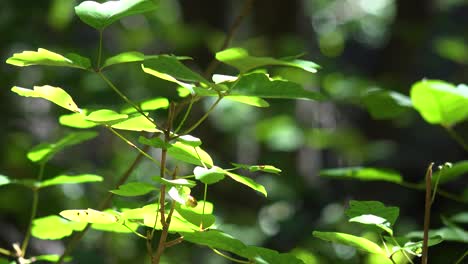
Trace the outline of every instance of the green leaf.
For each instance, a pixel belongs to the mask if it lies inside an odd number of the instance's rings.
[[[313,236],[323,240],[345,245],[350,246],[362,251],[375,254],[386,255],[385,251],[378,245],[371,241],[365,238],[360,237],[348,234],[336,232],[326,232],[314,231]]]
[[[98,126],[98,124],[94,122],[89,121],[85,119],[85,115],[87,114],[87,110],[83,109],[81,113],[75,113],[63,115],[62,114],[59,118],[59,122],[60,124],[65,126],[84,129],[93,127]]]
[[[196,179],[199,180],[205,184],[213,184],[220,181],[224,179],[225,175],[225,171],[217,166],[213,166],[213,167],[209,169],[202,167],[196,166],[198,167],[195,167],[193,172],[195,176]]]
[[[392,170],[387,169],[364,167],[349,167],[347,168],[326,169],[320,171],[320,176],[325,177],[336,179],[351,179],[365,181],[383,181],[397,183],[401,183],[403,180],[401,175],[397,172]]]
[[[81,112],[81,111],[73,100],[71,96],[65,91],[62,88],[46,85],[44,86],[33,86],[33,90],[19,87],[15,86],[10,90],[21,96],[28,97],[43,98],[64,108],[77,113]]]
[[[391,235],[393,235],[393,231],[392,228],[399,214],[399,207],[386,207],[383,203],[376,201],[359,201],[351,200],[348,208],[345,213],[349,219],[350,222],[356,222],[367,225],[375,226],[382,229]]]
[[[46,162],[54,156],[58,152],[67,147],[75,145],[80,143],[84,141],[92,139],[98,135],[97,132],[87,131],[85,132],[77,132],[71,133],[66,136],[57,142],[48,144],[44,143],[40,144],[36,146],[28,152],[27,156],[31,161],[36,162]]]
[[[82,223],[105,224],[112,224],[120,222],[121,217],[113,213],[105,212],[100,211],[88,208],[89,209],[82,209],[64,210],[60,212],[60,215],[68,220]]]
[[[193,181],[185,179],[177,179],[171,180],[159,177],[158,175],[157,177],[153,177],[152,179],[162,184],[164,184],[168,186],[186,186],[190,188],[197,186],[195,181]]]
[[[77,54],[68,54],[64,56],[46,49],[39,48],[37,51],[24,51],[20,53],[16,53],[6,61],[6,63],[17,66],[22,67],[36,65],[70,67],[84,69],[91,69],[91,61],[87,58],[81,56]]]
[[[439,170],[433,174],[433,178],[435,179],[439,177],[439,184],[441,184],[456,180],[460,178],[462,176],[467,174],[468,172],[468,161],[458,161],[460,162],[453,163],[451,167],[446,167],[441,170]]]
[[[57,176],[53,178],[46,180],[42,181],[39,186],[42,188],[49,186],[57,185],[70,184],[74,184],[90,182],[101,182],[103,181],[103,177],[97,175],[89,174],[84,174],[80,175],[73,175],[75,176],[63,175]]]
[[[110,190],[110,192],[120,196],[124,196],[128,197],[144,195],[156,189],[157,188],[152,185],[147,183],[139,182],[131,182],[119,186],[119,188],[115,190]]]
[[[466,44],[466,42],[462,36],[458,37],[449,37],[439,38],[435,40],[434,47],[436,51],[437,51],[438,55],[444,58],[454,61],[458,63],[464,64],[468,62],[468,47]]]
[[[256,182],[250,178],[229,172],[230,171],[225,171],[225,174],[231,178],[232,179],[238,182],[247,186],[252,189],[257,191],[261,193],[266,197],[267,197],[267,192],[264,186]]]
[[[167,149],[171,145],[167,143],[162,139],[158,137],[148,138],[147,138],[143,136],[140,136],[138,140],[140,143],[151,146],[155,148]]]
[[[118,1],[109,1],[101,4],[93,1],[85,1],[75,7],[75,12],[81,20],[85,23],[98,30],[102,30],[116,21],[124,17],[143,13],[151,11],[156,8],[154,1],[146,0],[122,0]]]
[[[106,59],[101,69],[103,69],[110,66],[118,64],[144,61],[145,59],[149,59],[155,57],[153,56],[146,56],[142,53],[134,51],[130,51],[128,52],[124,52],[111,57]]]
[[[7,185],[11,183],[11,180],[9,179],[10,178],[4,175],[0,175],[0,186],[5,185]]]
[[[203,205],[203,201],[200,201],[195,208],[190,207],[185,205],[177,204],[176,205],[175,209],[180,215],[182,217],[189,222],[196,226],[201,226],[204,228],[208,228],[215,223],[215,218],[212,214],[213,205],[207,201],[205,205],[205,210],[204,214],[201,213]],[[207,207],[211,206],[211,211]]]
[[[106,124],[113,121],[122,121],[128,118],[128,115],[124,114],[120,114],[112,110],[105,109],[102,109],[94,111],[91,112],[87,115],[85,117],[86,120],[91,121],[97,123],[102,123]]]
[[[168,155],[175,159],[195,165],[201,166],[205,165],[211,167],[213,166],[213,162],[209,154],[199,147],[193,147],[184,143],[184,142],[179,141],[169,145],[171,146],[167,150]]]
[[[258,57],[250,56],[247,51],[241,48],[232,48],[216,53],[216,59],[234,67],[238,69],[242,74],[256,68],[271,65],[286,66],[299,68],[312,73],[315,73],[320,66],[310,61],[301,60],[297,59],[278,59],[267,57]]]
[[[69,236],[75,231],[82,231],[85,227],[87,223],[83,223],[71,222],[66,220],[58,216],[54,215],[50,215],[50,216],[34,219],[32,229],[31,231],[33,236],[42,239],[47,239],[54,240],[61,239],[65,237]]]
[[[138,103],[139,106],[142,111],[151,111],[159,109],[167,109],[169,105],[169,100],[166,98],[160,97],[156,97],[158,98],[154,98],[146,100],[142,102]],[[133,106],[129,106],[123,109],[122,109],[121,113],[126,114],[138,112],[137,111]]]
[[[232,163],[235,167],[239,168],[246,169],[252,172],[260,171],[264,172],[277,174],[281,173],[281,169],[275,167],[271,165],[250,165],[244,164]]]
[[[224,95],[223,99],[240,103],[252,106],[259,107],[269,107],[269,103],[263,99],[259,97],[254,96],[232,95]],[[190,94],[195,94],[199,96],[206,97],[218,97],[219,95],[217,91],[213,90],[209,90],[204,88],[194,87],[191,85],[189,85],[189,88],[180,87],[178,88],[179,96],[184,97],[188,96]]]
[[[182,232],[194,232],[199,229],[199,226],[196,226],[189,222],[185,219],[176,211],[174,211],[172,217],[171,222],[169,228],[169,233]],[[160,214],[156,212],[154,208],[151,212],[147,212],[143,214],[144,218],[143,219],[143,225],[153,228],[155,225],[157,230],[162,230],[160,218]],[[164,216],[167,217],[167,211]],[[155,218],[157,214],[158,218]],[[156,225],[154,224],[156,220]]]
[[[395,252],[401,250],[403,250],[413,255],[419,256],[420,257],[422,252],[423,242],[424,241],[412,241],[408,238],[406,237],[392,237],[384,236],[384,238],[387,242],[392,243],[398,242],[398,245],[393,245],[392,247],[392,251]],[[429,237],[428,242],[428,247],[433,246],[443,242],[443,240],[441,236],[432,236],[434,237]]]
[[[252,74],[243,75],[234,85],[229,91],[229,95],[255,96],[263,98],[297,99],[316,100],[320,100],[325,99],[323,95],[317,92],[305,90],[302,86],[296,83],[284,80],[278,80],[270,79],[265,73],[250,73]]]
[[[467,224],[468,222],[468,212],[462,212],[455,214],[450,217],[450,221],[460,223]]]
[[[411,100],[408,96],[392,91],[375,88],[366,91],[362,97],[363,103],[374,119],[390,119],[395,118],[406,112],[410,109],[412,109],[412,105]]]
[[[304,262],[298,259],[295,255],[288,253],[280,253],[276,251],[267,248],[252,246],[248,246],[246,250],[247,254],[244,255],[250,255],[250,259],[254,260],[256,264],[257,263],[266,264],[304,264]]]
[[[202,143],[200,139],[196,137],[189,135],[182,135],[184,136],[179,136],[177,139],[177,141],[179,141],[185,144],[193,147],[197,147],[201,145]]]
[[[468,109],[466,106],[468,103],[468,87],[465,85],[460,85],[456,87],[452,84],[443,81],[435,80],[423,80],[414,84],[411,89],[411,99],[415,108],[429,124],[438,124],[446,126],[450,126],[462,121],[468,117]]]
[[[36,256],[33,258],[37,261],[43,261],[55,263],[60,259],[60,255],[54,254],[49,254],[45,255],[42,255]],[[65,257],[64,260],[66,262],[68,262],[72,260],[72,258],[70,257]]]
[[[121,121],[112,122],[112,123],[111,127],[115,129],[134,131],[159,132],[161,132],[160,130],[156,128],[155,124],[149,120],[148,119],[148,118],[144,116],[139,113],[134,113],[129,116],[129,118]]]
[[[20,179],[22,180],[14,179],[10,179],[9,177],[2,175],[0,175],[0,186],[4,185],[15,184],[21,185],[26,187],[29,188],[36,188],[38,184],[35,180],[31,179]]]

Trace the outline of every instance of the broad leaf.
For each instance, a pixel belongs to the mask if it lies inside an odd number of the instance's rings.
[[[256,182],[250,178],[248,177],[243,176],[227,171],[224,173],[232,179],[244,185],[248,186],[248,187],[261,193],[266,197],[267,196],[267,192],[264,186]]]
[[[156,97],[158,98],[154,98],[146,100],[142,102],[138,103],[138,105],[142,111],[151,111],[159,109],[167,109],[169,105],[169,100],[166,98],[160,97]],[[133,106],[129,106],[123,109],[122,109],[121,113],[128,114],[137,112],[137,111]]]
[[[317,92],[305,90],[300,84],[285,80],[278,80],[270,79],[266,74],[260,73],[250,73],[252,74],[243,75],[234,85],[229,91],[229,95],[255,96],[263,98],[297,99],[316,100],[320,100],[324,99],[324,96]]]
[[[99,110],[93,111],[91,112],[87,115],[85,117],[86,120],[91,121],[97,123],[103,123],[105,124],[114,122],[118,121],[122,121],[128,118],[128,115],[124,114],[120,114],[112,110],[105,109],[101,109]]]
[[[244,164],[232,163],[235,167],[239,168],[246,169],[252,172],[260,171],[264,172],[277,174],[281,173],[281,169],[275,167],[271,165],[250,165]]]
[[[112,122],[112,123],[111,127],[116,129],[134,131],[158,132],[162,132],[160,130],[156,128],[155,124],[149,120],[148,119],[148,118],[138,113],[133,113],[135,114],[130,114],[129,118],[121,121]]]
[[[111,57],[106,59],[101,69],[114,65],[118,64],[134,62],[138,62],[143,61],[146,59],[150,59],[156,56],[146,56],[142,53],[134,51],[129,51],[131,52],[124,52]]]
[[[71,221],[97,224],[112,224],[120,222],[121,217],[113,213],[103,212],[88,208],[89,209],[81,209],[65,210],[60,212],[61,216]]]
[[[176,211],[174,211],[169,228],[169,232],[171,233],[180,232],[194,232],[197,230],[199,230],[199,226],[197,226],[191,223],[185,219]],[[153,213],[146,213],[144,216],[143,223],[144,225],[152,228],[156,226],[157,231],[162,229],[162,228],[160,220],[160,213],[156,214],[156,212],[151,212]],[[167,218],[167,213],[165,213],[165,217]],[[158,215],[158,218],[156,219],[156,215]],[[155,225],[155,221],[156,221],[156,225]]]
[[[202,167],[196,166],[198,167],[195,167],[193,172],[194,174],[196,179],[199,180],[205,184],[213,184],[222,180],[225,176],[225,171],[217,166],[213,166],[213,167],[209,169]]]
[[[45,255],[42,255],[36,256],[33,258],[37,261],[42,261],[55,263],[59,260],[61,256],[56,254],[49,254]],[[65,257],[64,260],[66,262],[68,262],[72,260],[72,258],[70,257]]]
[[[34,219],[32,229],[31,231],[33,236],[42,239],[48,239],[55,240],[64,238],[71,235],[73,231],[80,231],[84,229],[86,225],[86,223],[71,222],[60,217],[55,215],[50,215],[50,216]]]
[[[81,111],[68,93],[62,89],[58,87],[49,86],[48,84],[44,86],[34,86],[33,90],[19,87],[15,86],[10,90],[21,96],[30,97],[43,98],[64,108],[77,113],[81,112]]]
[[[85,1],[75,7],[75,12],[82,21],[87,24],[96,29],[101,30],[110,25],[121,18],[154,10],[156,6],[153,1],[147,0],[120,0],[118,1],[108,1],[102,4],[94,1]]]
[[[325,177],[337,179],[352,179],[364,181],[383,181],[397,183],[401,183],[403,180],[401,175],[397,172],[392,170],[387,169],[364,167],[351,167],[347,168],[326,169],[320,171],[320,176]]]
[[[260,97],[254,96],[232,95],[225,95],[222,99],[257,107],[269,107],[269,103]],[[190,86],[189,88],[185,87],[178,87],[179,96],[185,97],[191,94],[196,94],[197,96],[201,96],[205,97],[208,96],[213,97],[217,97],[220,95],[214,90],[210,90],[203,88],[196,87]]]
[[[386,207],[383,203],[376,201],[357,201],[353,200],[349,202],[349,207],[345,213],[349,219],[350,222],[356,222],[368,225],[372,225],[382,229],[391,235],[393,235],[392,227],[398,217],[399,213],[399,207]]]
[[[199,201],[196,207],[194,208],[187,206],[179,204],[176,205],[175,209],[183,218],[191,223],[196,226],[202,226],[203,228],[207,228],[213,225],[215,221],[215,217],[212,215],[213,205],[207,201],[205,204],[205,208],[204,215],[202,211],[203,207],[203,201]]]
[[[412,109],[411,99],[407,96],[393,91],[380,89],[371,89],[366,91],[362,98],[363,103],[374,119],[390,119],[395,118],[406,112],[410,109]]]
[[[182,142],[178,141],[170,145],[170,146],[167,150],[168,155],[175,159],[195,165],[202,166],[204,164],[210,167],[213,166],[213,162],[209,154],[199,147],[193,147]]]
[[[27,156],[31,161],[36,162],[46,162],[54,156],[58,152],[67,147],[75,145],[87,140],[89,140],[97,136],[96,132],[87,131],[85,132],[75,132],[68,135],[57,142],[48,144],[44,143],[38,145],[28,152]]]
[[[87,58],[81,56],[77,54],[68,54],[65,56],[59,54],[45,49],[40,48],[36,51],[24,51],[21,53],[16,53],[6,61],[6,63],[22,67],[35,65],[56,66],[69,67],[85,69],[91,69],[91,61]]]
[[[178,203],[183,205],[187,205],[191,203],[191,199],[192,197],[190,194],[191,190],[189,187],[183,186],[174,186],[169,189],[168,194],[172,199]]]
[[[181,63],[179,58],[175,56],[164,55],[160,55],[153,58],[145,61],[142,66],[143,67],[143,71],[149,74],[168,81],[176,83],[183,87],[188,88],[190,91],[194,84],[188,84],[184,82],[197,83],[201,83],[206,85],[210,85],[209,81],[208,81],[199,74],[193,71],[183,64]]]
[[[244,254],[257,263],[266,264],[303,264],[305,263],[294,255],[289,253],[280,253],[277,251],[266,248],[254,246],[248,246],[246,250],[247,254]]]
[[[328,241],[353,247],[359,250],[375,254],[386,255],[385,251],[378,245],[371,241],[365,238],[360,237],[348,234],[336,232],[326,232],[314,231],[313,236],[323,240]]]
[[[446,126],[451,126],[468,118],[468,109],[466,106],[468,103],[468,87],[465,85],[460,85],[456,87],[452,84],[443,81],[433,80],[423,80],[414,84],[411,89],[411,99],[414,106],[428,123],[433,124],[438,124]]]
[[[120,196],[127,196],[127,197],[144,195],[152,191],[157,190],[155,189],[157,188],[150,184],[141,182],[131,182],[119,186],[118,189],[114,190],[110,190],[110,192]]]
[[[195,181],[193,181],[185,179],[177,179],[171,180],[159,177],[158,175],[157,177],[153,177],[152,179],[162,184],[164,184],[168,186],[186,186],[190,188],[197,186]]]
[[[196,137],[189,135],[182,135],[184,136],[179,136],[177,139],[177,141],[179,141],[185,144],[193,147],[197,147],[201,145],[202,143],[200,139]]]
[[[98,124],[94,122],[86,120],[85,115],[87,114],[87,110],[82,109],[82,113],[75,113],[63,115],[62,114],[59,118],[59,123],[62,125],[70,127],[86,129],[87,128],[91,128],[97,126],[98,126]]]
[[[449,219],[453,222],[467,224],[468,222],[468,212],[461,212],[451,216]]]
[[[278,59],[267,57],[258,57],[250,56],[247,51],[241,48],[232,48],[216,53],[216,59],[234,67],[238,69],[242,74],[256,68],[266,66],[273,65],[294,67],[299,68],[312,73],[315,73],[320,66],[310,61],[301,60],[297,59]]]
[[[395,252],[401,250],[403,250],[413,255],[419,256],[420,257],[422,252],[423,242],[424,241],[412,241],[408,238],[406,237],[392,237],[384,236],[384,239],[388,242],[394,244],[396,240],[397,244],[399,245],[393,245],[392,249],[394,253]],[[429,237],[428,242],[428,246],[433,246],[443,242],[443,240],[441,236],[432,236],[434,237]]]
[[[35,188],[39,185],[38,184],[35,180],[31,179],[12,179],[6,176],[2,175],[0,175],[0,186],[5,185],[14,184],[21,185],[28,188]]]
[[[11,180],[9,179],[10,178],[4,175],[0,175],[0,186],[10,184],[11,182]]]
[[[97,175],[89,174],[84,174],[80,175],[73,175],[75,176],[63,175],[57,176],[53,178],[46,180],[42,181],[39,186],[42,188],[49,186],[57,185],[70,184],[74,184],[92,182],[101,182],[103,181],[103,177]]]

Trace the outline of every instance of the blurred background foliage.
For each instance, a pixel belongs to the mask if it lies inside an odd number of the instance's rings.
[[[468,46],[467,42],[468,6],[465,0],[256,0],[250,14],[243,22],[231,45],[246,48],[252,55],[281,57],[301,54],[323,67],[316,75],[293,69],[274,68],[269,74],[286,76],[310,89],[320,90],[332,99],[325,102],[270,100],[270,108],[259,109],[229,101],[222,102],[206,123],[192,134],[202,139],[205,148],[221,166],[230,163],[272,164],[284,170],[281,176],[257,175],[256,179],[270,192],[266,199],[240,185],[227,181],[216,184],[207,195],[214,203],[219,227],[248,244],[262,245],[281,251],[291,251],[308,263],[380,263],[371,256],[365,256],[348,247],[327,244],[310,236],[313,230],[333,230],[368,236],[363,231],[346,222],[343,212],[348,200],[377,200],[402,208],[396,229],[398,234],[423,229],[423,193],[384,183],[365,183],[324,179],[318,176],[320,169],[359,165],[394,168],[410,181],[421,182],[427,163],[465,160],[466,154],[442,128],[428,125],[414,110],[392,113],[384,120],[376,120],[367,110],[372,112],[374,91],[386,89],[408,95],[411,84],[423,78],[442,79],[454,83],[467,83]],[[0,103],[2,123],[0,131],[0,173],[18,178],[34,178],[38,169],[25,158],[26,151],[41,141],[54,141],[71,130],[58,125],[58,116],[64,112],[44,101],[21,98],[8,91],[14,85],[26,87],[48,84],[66,88],[81,105],[121,109],[123,101],[95,76],[71,70],[42,67],[15,68],[2,62],[0,66]],[[104,31],[104,57],[128,50],[136,50],[149,54],[166,53],[193,57],[187,64],[202,73],[221,45],[227,31],[242,7],[243,1],[225,0],[188,1],[160,0],[158,11],[130,17]],[[96,57],[98,34],[78,20],[72,11],[78,0],[1,0],[0,5],[0,56],[3,62],[14,53],[41,47],[61,53],[76,52],[89,57]],[[103,129],[98,138],[66,151],[54,159],[46,169],[46,178],[62,173],[94,173],[105,177],[105,183],[90,185],[68,185],[51,188],[40,196],[39,217],[72,208],[93,208],[127,168],[137,153]],[[130,236],[90,231],[74,253],[76,263],[144,263],[147,259],[143,243]],[[9,243],[21,241],[29,218],[31,195],[16,185],[0,188],[0,246],[10,248]],[[179,100],[174,85],[142,73],[140,66],[136,64],[132,67],[115,67],[107,74],[135,101],[158,96]],[[164,259],[165,263],[225,263],[210,251],[187,243],[168,249]],[[443,263],[462,252],[462,244],[444,243],[430,249],[431,263]],[[440,198],[434,205],[433,228],[440,225],[439,215],[467,209],[466,205]],[[57,253],[63,250],[64,242],[32,240],[32,252]],[[132,175],[130,181],[148,181],[157,173],[150,163],[144,162]],[[137,200],[114,197],[113,206],[129,207],[151,200],[150,196]],[[193,118],[199,117],[211,103],[207,100],[196,106]],[[454,192],[462,192],[467,182],[461,180],[447,187]],[[467,125],[461,124],[455,128],[466,140]],[[234,74],[231,68],[219,67],[215,73]],[[195,197],[201,198],[202,189],[195,189]]]

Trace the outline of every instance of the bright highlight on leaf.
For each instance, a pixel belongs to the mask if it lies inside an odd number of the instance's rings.
[[[62,139],[55,143],[51,143],[49,144],[43,143],[36,146],[28,152],[27,156],[31,161],[36,162],[46,162],[53,157],[56,153],[65,148],[71,146],[78,144],[84,141],[89,140],[99,135],[96,132],[88,131],[85,132],[76,132],[69,134]]]
[[[44,217],[35,219],[31,231],[33,236],[42,239],[57,240],[71,235],[75,231],[81,231],[86,227],[86,223],[71,222],[60,217],[56,215],[52,215]]]
[[[94,1],[85,1],[75,7],[75,12],[83,22],[98,30],[102,30],[118,20],[124,17],[143,13],[154,10],[156,6],[153,1],[147,0],[120,0],[118,1],[108,1],[102,4]]]
[[[286,66],[299,68],[312,73],[315,73],[320,66],[310,61],[301,60],[297,59],[278,59],[267,57],[258,57],[250,56],[247,51],[241,48],[232,48],[216,53],[216,59],[234,67],[238,69],[241,73],[245,73],[253,69],[260,67],[273,65],[282,66]]]
[[[271,165],[250,165],[244,164],[232,163],[235,167],[239,168],[246,169],[252,172],[260,171],[277,174],[281,173],[281,169],[275,167]]]
[[[77,54],[68,54],[65,56],[59,54],[42,48],[40,48],[36,51],[24,51],[20,53],[16,53],[5,62],[12,65],[23,67],[35,65],[54,66],[69,67],[84,69],[91,69],[91,61],[87,58],[81,56]]]
[[[124,120],[128,118],[128,115],[124,114],[120,114],[112,110],[105,109],[102,109],[94,111],[91,112],[87,115],[85,117],[86,120],[98,123],[105,123],[120,120]]]
[[[411,100],[408,96],[393,91],[375,88],[366,91],[361,97],[363,102],[367,109],[370,113],[373,118],[378,119],[390,119],[398,117],[409,110],[413,108]]]
[[[377,168],[361,167],[351,167],[347,168],[326,169],[320,171],[320,176],[329,178],[338,179],[352,179],[366,181],[383,181],[397,183],[401,183],[403,180],[401,175],[397,172],[392,170],[386,169]]]
[[[147,56],[142,53],[133,51],[129,51],[131,52],[124,52],[111,57],[105,60],[104,64],[101,69],[103,69],[110,66],[118,64],[134,62],[138,62],[142,61],[156,57],[157,56]]]
[[[79,210],[65,210],[60,212],[61,216],[71,221],[98,224],[111,224],[119,222],[120,218],[116,215],[109,213],[99,211],[92,209],[81,209]]]
[[[248,187],[261,193],[266,197],[267,197],[267,192],[264,186],[256,182],[252,179],[248,177],[239,175],[228,171],[225,171],[225,174],[235,181],[236,181],[244,185],[248,186]]]
[[[61,88],[47,85],[45,86],[34,86],[33,90],[19,87],[15,86],[10,90],[21,96],[27,97],[31,97],[42,98],[54,103],[64,108],[77,113],[81,111],[68,93]]]
[[[80,175],[76,175],[72,176],[68,175],[62,175],[46,180],[42,181],[40,184],[40,188],[43,188],[49,186],[57,185],[70,184],[74,184],[92,182],[101,182],[103,181],[103,177],[97,175],[89,174],[84,174]]]
[[[443,81],[435,80],[423,80],[414,84],[411,89],[411,99],[414,106],[428,123],[433,124],[437,124],[447,126],[451,126],[468,118],[468,109],[466,106],[468,103],[468,86],[462,84],[457,86]]]
[[[220,181],[224,179],[225,171],[217,166],[213,166],[213,167],[209,169],[202,167],[196,166],[193,172],[195,176],[196,179],[199,180],[205,184],[213,184]]]
[[[169,102],[167,98],[160,97],[156,97],[158,98],[149,99],[142,102],[138,103],[139,106],[142,111],[151,111],[159,109],[167,109],[169,105]],[[137,111],[132,105],[121,110],[121,113],[126,114],[133,113],[137,112]]]
[[[314,231],[313,236],[323,240],[328,241],[353,247],[357,249],[365,252],[383,255],[386,255],[385,251],[381,247],[375,243],[365,238],[360,237],[348,234],[336,232],[326,232]]]

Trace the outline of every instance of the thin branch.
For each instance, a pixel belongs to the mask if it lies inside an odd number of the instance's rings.
[[[426,185],[425,205],[424,224],[424,235],[423,239],[422,256],[422,264],[427,264],[428,262],[428,240],[430,223],[431,207],[432,203],[431,201],[431,197],[432,181],[431,183],[432,175],[432,167],[434,163],[430,163],[429,167],[427,169],[425,177]]]
[[[460,258],[453,264],[461,264],[463,259],[468,256],[468,248],[461,257],[460,255]]]
[[[101,64],[102,50],[103,34],[103,30],[99,30],[99,39],[98,56],[97,65],[97,69],[100,70]]]
[[[184,241],[184,237],[182,236],[180,237],[175,239],[171,241],[165,243],[165,248],[168,248],[176,245]]]
[[[188,129],[181,134],[188,134],[195,129],[205,120],[218,104],[222,99],[224,97],[220,96],[217,99],[204,115],[193,125]]]
[[[240,13],[236,18],[230,28],[222,45],[219,50],[220,51],[221,51],[227,48],[230,44],[235,34],[239,28],[244,18],[248,16],[251,10],[254,0],[245,0]],[[218,66],[219,65],[219,61],[214,58],[210,63],[205,72],[204,71],[204,76],[208,79],[214,72]]]

